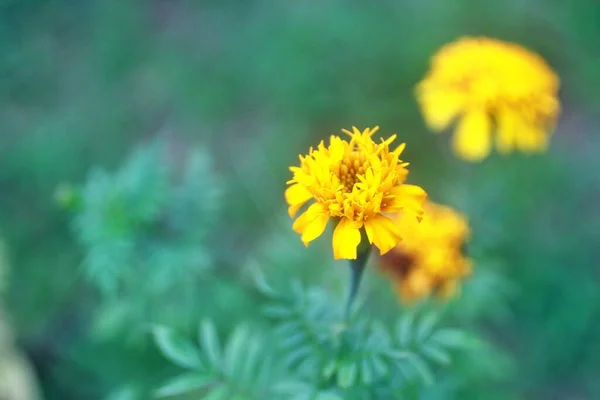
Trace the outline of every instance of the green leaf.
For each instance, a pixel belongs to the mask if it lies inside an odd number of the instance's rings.
[[[438,320],[437,314],[430,313],[424,317],[423,317],[417,329],[416,337],[417,341],[421,342],[425,340],[431,333],[434,327]]]
[[[411,313],[398,320],[396,328],[396,332],[398,341],[401,347],[408,348],[413,340],[412,334],[411,334],[414,317]]]
[[[220,347],[218,338],[216,330],[214,325],[210,320],[206,320],[201,323],[199,333],[200,336],[199,339],[203,351],[212,365],[215,369],[219,369],[221,364]]]
[[[282,340],[281,345],[285,348],[295,348],[306,340],[306,333],[302,331],[298,331],[298,332],[286,337]]]
[[[279,336],[284,338],[294,334],[295,333],[299,331],[302,331],[303,327],[301,325],[298,321],[291,321],[287,322],[284,322],[279,325],[276,329],[276,334]]]
[[[205,376],[193,373],[189,373],[174,378],[168,381],[155,392],[155,396],[160,397],[172,396],[184,394],[196,391],[214,382],[214,380],[210,377]]]
[[[287,318],[291,317],[293,314],[293,310],[289,309],[289,308],[282,305],[271,305],[264,307],[263,312],[264,315],[270,318],[276,319]]]
[[[228,387],[226,386],[220,386],[216,387],[201,398],[204,400],[230,400],[231,398],[230,392]]]
[[[154,338],[162,354],[172,362],[177,365],[184,368],[192,368],[196,369],[201,367],[201,363],[198,351],[191,343],[181,338],[169,328],[158,326],[153,329]]]
[[[286,354],[284,357],[285,363],[288,365],[292,365],[307,357],[309,355],[313,353],[314,349],[306,344],[305,346],[299,347]]]
[[[258,359],[261,354],[263,349],[260,343],[256,340],[252,340],[247,344],[245,357],[241,360],[242,366],[240,373],[240,381],[246,383],[250,383],[254,375],[253,372],[255,372]]]
[[[224,356],[224,370],[232,376],[235,375],[236,370],[243,361],[244,357],[245,345],[246,347],[249,337],[248,329],[244,326],[238,326],[234,331],[227,344]]]
[[[380,356],[373,356],[371,359],[372,365],[375,372],[375,374],[378,378],[382,378],[386,376],[388,374],[389,370],[388,366],[387,365],[382,359]]]
[[[329,379],[333,376],[337,369],[337,360],[330,360],[324,367],[322,370],[322,375],[324,379]]]
[[[361,377],[363,384],[367,385],[371,384],[374,380],[374,376],[375,372],[371,364],[368,359],[364,359],[362,360],[361,361],[361,365],[360,371]]]
[[[274,384],[273,389],[278,393],[286,395],[286,398],[291,398],[291,396],[298,396],[296,398],[302,397],[303,398],[307,398],[312,397],[311,394],[313,391],[313,385],[309,384],[305,382],[294,380],[283,380]]]
[[[275,379],[274,375],[273,362],[271,357],[265,355],[261,360],[260,364],[257,365],[257,369],[258,369],[256,378],[254,382],[254,387],[263,388],[269,386],[271,382]]]
[[[350,363],[342,366],[338,369],[338,376],[337,374],[338,385],[342,388],[346,389],[352,387],[356,381],[357,373],[357,365],[354,363]]]
[[[315,400],[344,400],[341,396],[335,393],[328,391],[330,392],[321,392],[316,395],[314,399]]]
[[[452,348],[465,348],[469,346],[471,341],[469,336],[463,332],[459,330],[455,329],[442,329],[437,331],[431,336],[431,340],[436,342],[445,347]]]
[[[422,358],[417,355],[412,354],[408,359],[416,371],[421,377],[426,385],[431,385],[434,380],[432,372],[427,364]]]
[[[437,346],[430,344],[426,345],[428,346],[423,346],[420,350],[424,355],[433,361],[443,365],[448,365],[451,361],[450,355],[448,353]]]

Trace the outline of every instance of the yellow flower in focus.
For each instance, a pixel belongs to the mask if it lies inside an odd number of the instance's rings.
[[[514,150],[530,153],[543,151],[547,148],[550,134],[554,128],[560,108],[558,97],[559,78],[541,57],[516,44],[508,43],[493,39],[466,37],[445,46],[432,58],[429,72],[417,86],[416,93],[424,117],[431,130],[440,131],[449,126],[454,119],[458,118],[453,139],[453,150],[462,158],[469,161],[480,161],[490,153],[492,145],[492,131],[495,131],[495,142],[499,152],[508,153]]]
[[[424,207],[425,212],[421,223],[417,224],[411,219],[401,215],[397,221],[403,240],[391,251],[380,258],[380,267],[395,283],[395,287],[401,299],[410,302],[430,295],[434,293],[444,298],[450,298],[460,286],[460,281],[471,273],[471,262],[462,252],[463,245],[469,237],[470,233],[466,218],[451,208],[427,202]]]
[[[361,243],[363,235],[384,254],[394,247],[401,240],[400,227],[388,216],[400,212],[417,222],[423,211],[422,205],[426,197],[425,191],[417,186],[404,184],[408,173],[407,164],[398,159],[406,144],[400,145],[392,151],[389,146],[395,140],[396,134],[378,144],[371,139],[378,127],[361,131],[354,127],[352,132],[343,130],[349,137],[348,141],[332,135],[327,146],[322,141],[316,149],[311,148],[307,156],[300,155],[300,167],[290,167],[293,176],[285,193],[286,200],[289,205],[289,215],[293,218],[302,206],[311,200],[315,201],[294,221],[293,230],[300,234],[305,246],[323,233],[329,220],[333,219],[336,226],[333,235],[333,251],[335,259],[357,259],[357,246]]]

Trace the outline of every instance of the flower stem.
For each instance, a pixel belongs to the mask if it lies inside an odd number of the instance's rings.
[[[350,260],[350,270],[351,274],[350,279],[350,286],[347,299],[345,311],[345,321],[348,322],[350,317],[352,305],[357,294],[368,257],[369,257],[371,247],[369,246],[364,249],[358,253],[356,260]]]

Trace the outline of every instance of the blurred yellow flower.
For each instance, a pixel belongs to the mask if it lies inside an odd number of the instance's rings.
[[[383,253],[389,252],[401,239],[400,228],[388,215],[401,212],[416,222],[422,213],[422,204],[426,197],[425,191],[417,186],[404,184],[408,173],[407,164],[398,159],[406,144],[399,145],[393,152],[388,146],[395,140],[396,134],[378,144],[371,137],[379,128],[366,129],[362,132],[353,126],[353,131],[342,130],[350,137],[348,141],[336,136],[331,136],[327,147],[322,140],[316,149],[311,148],[307,156],[300,155],[300,167],[290,167],[294,178],[286,183],[291,184],[284,193],[289,207],[289,215],[293,218],[301,207],[310,200],[315,200],[294,222],[293,229],[300,234],[305,246],[323,233],[330,218],[336,223],[332,241],[334,259],[357,259],[357,246],[360,246],[363,235]]]
[[[396,291],[402,300],[409,302],[428,296],[434,293],[444,298],[450,298],[459,287],[460,281],[471,273],[471,262],[462,252],[463,245],[469,237],[470,232],[466,218],[451,208],[427,202],[424,207],[425,211],[421,223],[414,223],[414,220],[401,215],[397,221],[403,240],[391,251],[380,258],[379,266],[395,283]]]
[[[550,133],[554,128],[560,107],[558,98],[559,78],[541,57],[516,44],[503,42],[495,39],[466,37],[442,47],[432,59],[430,69],[424,79],[417,85],[416,94],[428,126],[435,131],[442,131],[458,116],[458,120],[453,140],[453,147],[456,154],[467,161],[480,161],[489,154],[492,146],[492,132],[495,128],[496,146],[501,153],[508,153],[515,150],[531,153],[543,151],[547,148]]]

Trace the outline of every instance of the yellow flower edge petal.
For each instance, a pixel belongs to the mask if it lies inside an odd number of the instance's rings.
[[[453,147],[456,153],[466,160],[473,162],[480,161],[487,157],[491,150],[491,122],[489,118],[483,110],[478,110],[474,111],[470,111],[460,119],[453,137]]]
[[[350,259],[352,260],[357,258],[357,248],[361,241],[360,225],[355,222],[344,218],[339,222],[334,231],[333,235],[332,244],[334,256],[335,259]]]

